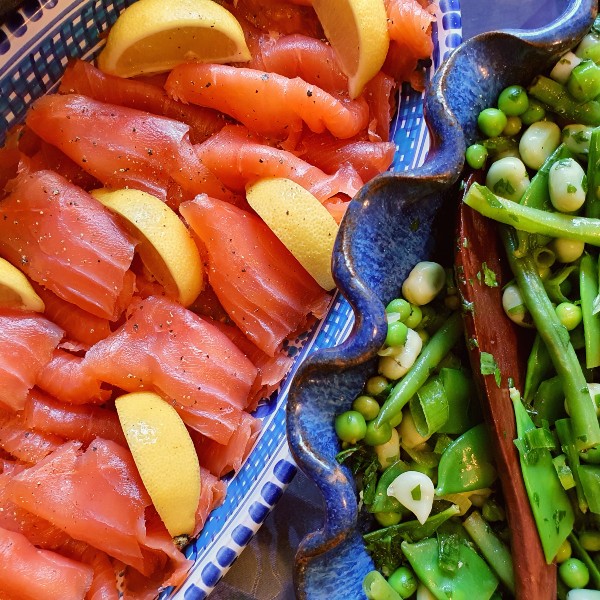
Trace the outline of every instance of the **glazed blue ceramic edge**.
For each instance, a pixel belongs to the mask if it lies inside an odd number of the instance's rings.
[[[350,335],[341,345],[315,353],[303,364],[294,379],[287,406],[287,431],[291,452],[297,464],[318,486],[323,496],[326,514],[323,527],[304,538],[297,552],[294,577],[298,598],[364,598],[361,579],[374,566],[363,545],[358,519],[357,496],[351,473],[334,459],[340,447],[332,426],[335,414],[348,407],[371,371],[386,334],[385,304],[398,293],[399,284],[418,260],[431,257],[440,228],[454,228],[454,222],[444,215],[450,188],[457,180],[463,168],[465,147],[476,138],[475,116],[495,99],[504,86],[514,83],[527,83],[535,74],[548,67],[585,34],[597,13],[597,0],[570,0],[561,16],[547,26],[532,31],[503,30],[478,35],[460,45],[438,70],[428,88],[425,99],[425,115],[431,138],[431,150],[423,166],[403,174],[391,173],[381,175],[366,185],[350,204],[334,248],[333,273],[342,295],[347,299],[355,314],[355,323]]]

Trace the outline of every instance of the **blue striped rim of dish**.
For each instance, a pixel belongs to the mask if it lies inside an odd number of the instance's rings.
[[[295,359],[292,369],[277,391],[259,406],[255,414],[263,423],[261,432],[253,450],[237,475],[229,479],[226,500],[211,515],[199,537],[186,548],[186,556],[195,561],[186,580],[177,590],[164,590],[160,599],[199,600],[207,597],[259,528],[294,476],[296,468],[287,444],[285,410],[290,384],[301,362],[311,353],[319,349],[336,346],[348,337],[354,323],[352,308],[341,295],[336,294],[328,315],[309,332],[299,337],[288,349]],[[0,26],[0,144],[4,141],[8,129],[22,121],[30,104],[43,94],[54,90],[69,59],[74,57],[89,58],[97,53],[102,44],[101,37],[131,0],[28,0]],[[407,171],[423,163],[430,146],[423,115],[423,95],[404,84],[399,93],[397,113],[391,125],[391,138],[398,147],[391,170],[395,172]],[[436,16],[433,26],[434,49],[431,59],[424,62],[425,81],[429,81],[434,71],[461,42],[461,20],[459,0],[435,0]]]

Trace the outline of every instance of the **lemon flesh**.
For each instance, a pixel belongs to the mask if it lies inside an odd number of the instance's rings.
[[[137,249],[145,266],[158,282],[162,284],[169,295],[175,296],[183,306],[191,305],[203,288],[203,269],[198,249],[187,228],[174,211],[158,198],[140,190],[128,189],[115,190],[99,189],[91,192],[93,196],[109,209],[122,217],[131,233],[142,241]]]
[[[45,308],[44,303],[35,291],[26,276],[18,269],[4,259],[0,257],[0,307],[27,310],[38,312],[44,312]]]
[[[285,178],[263,178],[249,186],[246,191],[249,204],[321,287],[329,291],[335,287],[331,267],[333,247],[338,230],[338,225],[326,208],[309,192],[293,181]]]
[[[133,77],[137,75],[169,71],[179,64],[192,60],[214,63],[245,62],[251,58],[240,24],[230,12],[212,0],[140,0],[123,11],[109,33],[106,45],[98,57],[98,67],[105,72],[123,77]]]
[[[389,39],[386,10],[383,0],[313,0],[312,4],[329,42],[336,52],[342,71],[348,76],[350,97],[355,98],[360,95],[364,87],[380,70],[386,58],[389,46]]]
[[[158,513],[172,537],[192,534],[195,527],[195,516],[199,504],[201,484],[199,462],[192,440],[181,418],[172,406],[155,393],[148,392],[126,394],[116,399],[115,405],[122,428],[143,483]]]

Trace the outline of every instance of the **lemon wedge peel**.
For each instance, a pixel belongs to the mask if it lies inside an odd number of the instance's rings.
[[[103,72],[123,77],[128,77],[169,71],[179,64],[193,60],[215,63],[248,62],[251,57],[241,25],[230,12],[213,0],[138,0],[121,13],[108,35],[106,44],[98,58],[98,66]]]
[[[313,0],[312,4],[329,42],[336,52],[342,71],[348,76],[350,97],[354,99],[361,94],[365,85],[381,70],[387,55],[390,44],[387,20],[387,14],[383,0]]]
[[[4,259],[0,257],[0,307],[24,310],[43,313],[45,309],[45,305],[43,301],[37,294],[28,279],[20,270]]]
[[[142,481],[158,513],[171,536],[192,535],[195,529],[196,513],[199,503],[201,486],[200,469],[197,454],[190,436],[180,416],[170,404],[153,392],[137,392],[119,396],[114,402],[121,425]]]
[[[294,181],[284,178],[263,178],[248,186],[246,192],[249,204],[320,286],[326,290],[335,288],[331,267],[333,247],[338,230],[338,225],[332,216],[316,197]]]
[[[142,240],[137,250],[145,266],[158,282],[162,284],[170,295],[176,294],[179,302],[184,306],[190,306],[203,288],[203,269],[199,251],[188,229],[174,211],[158,198],[140,190],[129,189],[111,190],[103,188],[91,191],[92,196],[113,212],[121,216],[134,236]]]

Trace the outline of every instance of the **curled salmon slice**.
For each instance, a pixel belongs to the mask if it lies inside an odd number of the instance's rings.
[[[22,508],[50,522],[73,538],[87,543],[141,570],[145,570],[141,541],[144,537],[145,529],[144,511],[151,503],[140,479],[129,451],[116,443],[103,440],[97,440],[83,453],[81,442],[67,442],[54,452],[33,466],[17,474],[7,483],[6,488],[9,499]]]
[[[41,371],[50,360],[53,352],[63,336],[63,332],[59,327],[40,315],[33,313],[27,313],[5,309],[0,309],[0,407],[16,410],[21,410],[25,405],[28,393]]]
[[[338,138],[348,138],[356,135],[367,127],[369,119],[369,109],[365,99],[341,100],[319,88],[297,77],[292,79],[276,74],[252,69],[210,64],[188,63],[174,68],[166,81],[165,88],[174,99],[216,109],[229,115],[246,126],[252,131],[268,136],[284,139],[299,134],[305,123],[311,131],[320,132],[327,130]]]
[[[201,164],[194,152],[189,137],[189,126],[177,120],[151,114],[144,111],[100,102],[82,95],[72,94],[66,95],[50,94],[36,100],[27,115],[26,124],[42,139],[56,146],[82,168],[108,187],[115,188],[131,187],[146,191],[166,201],[169,197],[175,204],[180,197],[192,197],[200,193],[209,193],[221,197],[228,197],[227,191],[211,172]]]
[[[66,600],[83,600],[92,583],[93,571],[91,567],[65,557],[55,552],[36,548],[23,534],[0,528],[0,593],[5,593],[24,600],[38,600],[42,598],[59,598]]]
[[[51,359],[40,372],[36,380],[37,386],[49,394],[58,398],[64,402],[74,405],[99,404],[106,402],[110,396],[110,390],[102,389],[100,380],[91,375],[84,367],[84,359],[59,348],[54,351]]]
[[[150,297],[139,301],[131,308],[127,321],[111,335],[90,348],[84,359],[85,369],[94,377],[127,391],[152,390],[173,401],[185,412],[204,418],[206,426],[201,431],[210,437],[216,436],[226,441],[237,424],[232,423],[230,432],[227,422],[230,418],[239,422],[239,413],[247,407],[250,393],[257,375],[257,369],[229,338],[207,320],[167,298]]]
[[[24,409],[17,414],[23,425],[35,431],[59,436],[66,440],[79,440],[88,445],[97,437],[111,440],[125,446],[126,442],[116,411],[93,405],[73,405],[65,403],[34,388],[29,394]]]
[[[133,280],[129,281],[127,273],[134,254],[134,244],[107,209],[86,192],[51,171],[40,171],[20,177],[10,195],[2,201],[0,208],[0,254],[36,282],[61,298],[101,318],[115,319],[121,313],[121,292],[127,292],[127,282],[132,293]]]
[[[181,204],[181,213],[192,229],[205,246],[208,254],[208,277],[211,286],[230,318],[255,345],[270,356],[274,356],[281,347],[284,339],[307,322],[308,315],[323,316],[331,298],[306,271],[262,220],[255,215],[222,201],[205,196],[198,196],[195,200]]]
[[[238,125],[228,125],[201,145],[196,146],[197,153],[203,163],[228,187],[237,191],[243,191],[246,185],[262,177],[284,177],[294,181],[309,191],[322,202],[339,193],[344,194],[352,198],[363,185],[362,178],[352,169],[345,169],[341,166],[331,175],[297,157],[290,152],[269,145],[252,133],[245,127]]]
[[[211,109],[181,103],[170,98],[163,88],[145,81],[122,78],[104,73],[88,62],[81,60],[75,60],[69,63],[61,79],[60,93],[79,94],[102,102],[140,110],[178,120],[188,125],[191,143],[200,143],[221,129],[227,122],[224,115]]]

